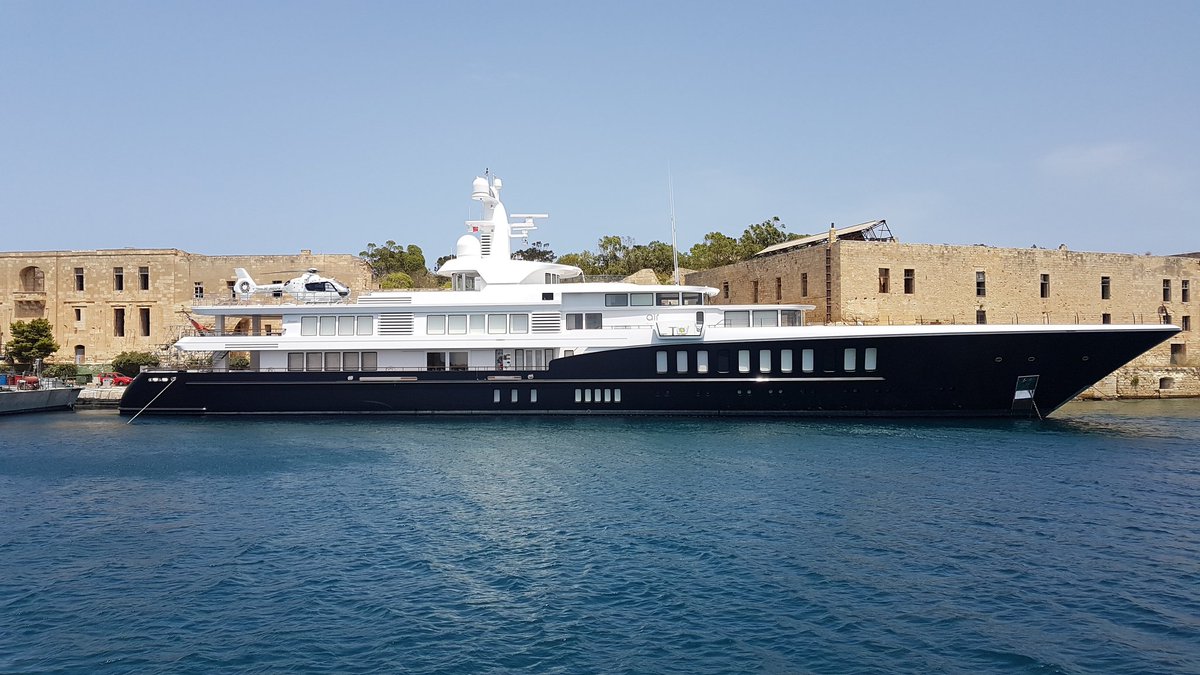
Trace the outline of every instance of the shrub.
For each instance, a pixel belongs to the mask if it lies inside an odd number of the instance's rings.
[[[157,367],[160,362],[158,357],[148,352],[140,352],[129,351],[118,354],[112,361],[112,370],[131,377],[137,376],[143,366]]]
[[[43,375],[50,378],[56,378],[65,380],[70,379],[74,379],[78,373],[78,369],[76,365],[72,363],[62,363],[60,364],[52,364],[43,368]]]
[[[234,354],[229,357],[228,366],[231,370],[247,370],[250,366],[250,360],[247,355],[238,353],[240,354]]]

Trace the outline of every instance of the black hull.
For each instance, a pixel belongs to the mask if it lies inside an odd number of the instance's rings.
[[[668,344],[584,354],[552,361],[545,371],[406,372],[214,372],[150,371],[142,373],[128,388],[120,404],[120,414],[258,415],[263,414],[596,414],[816,416],[1031,417],[1046,416],[1119,367],[1174,334],[1177,328],[1166,326],[1116,331],[1101,329],[1042,332],[952,333],[931,335],[810,338],[735,344]],[[674,373],[676,351],[687,351],[691,358],[699,348],[714,355],[710,373]],[[844,349],[858,349],[859,360],[867,347],[877,350],[877,369],[866,371],[861,360],[848,372],[840,359]],[[794,373],[779,373],[780,353],[786,348],[796,355]],[[738,372],[736,350],[749,348],[753,357],[751,372]],[[724,349],[734,355],[730,372],[718,372],[715,354]],[[802,373],[799,356],[803,349],[815,350],[814,371]],[[774,372],[758,373],[759,351],[771,350]],[[672,373],[658,373],[656,352],[667,351]]]

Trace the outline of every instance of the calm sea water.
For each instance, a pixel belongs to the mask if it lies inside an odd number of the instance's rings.
[[[124,420],[105,410],[0,419],[0,673],[236,672],[591,673],[879,672],[1200,673],[1200,401],[1071,405],[1048,422],[801,421],[674,419],[468,419]]]

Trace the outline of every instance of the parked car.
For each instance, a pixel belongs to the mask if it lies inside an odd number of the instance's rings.
[[[120,373],[110,372],[108,373],[101,373],[96,376],[96,381],[105,386],[126,386],[132,383],[133,378]]]

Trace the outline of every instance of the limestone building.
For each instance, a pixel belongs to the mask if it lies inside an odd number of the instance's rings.
[[[885,221],[875,221],[770,247],[748,261],[689,274],[686,282],[719,288],[716,303],[746,304],[778,302],[815,305],[808,315],[809,323],[915,324],[1014,323],[1093,324],[1174,323],[1184,331],[1119,371],[1087,393],[1093,396],[1200,396],[1200,345],[1195,324],[1200,312],[1200,257],[1193,255],[1165,256],[1080,252],[1065,249],[1022,249],[981,246],[903,244],[893,239]]]
[[[43,318],[51,322],[60,349],[53,361],[102,366],[122,351],[160,351],[172,344],[189,324],[185,312],[194,304],[215,302],[233,298],[234,268],[243,266],[260,284],[287,281],[310,267],[319,269],[323,275],[337,278],[356,292],[371,288],[371,271],[366,261],[348,254],[314,254],[306,250],[297,255],[207,256],[174,249],[116,249],[85,251],[0,252],[0,346],[11,337],[7,333],[12,322]]]

